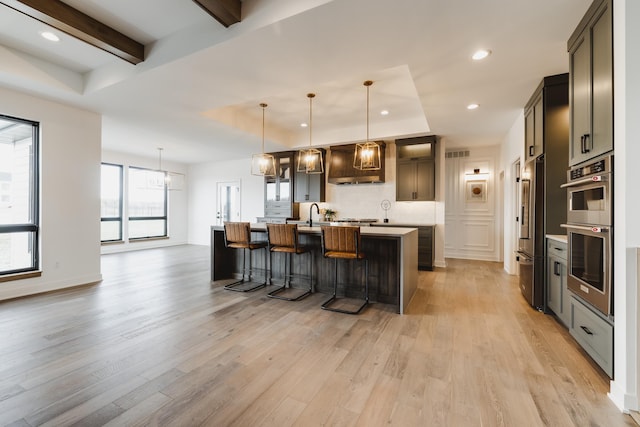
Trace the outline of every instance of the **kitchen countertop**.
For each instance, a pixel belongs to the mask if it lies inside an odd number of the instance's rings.
[[[546,238],[557,241],[565,243],[567,243],[567,236],[565,235],[558,235],[548,234],[547,233]]]
[[[400,227],[396,227],[390,226],[384,227],[360,226],[360,231],[362,236],[387,236],[402,237],[416,230],[416,228]],[[308,226],[299,225],[298,230],[300,234],[321,234],[321,227],[319,226],[308,227]],[[251,229],[255,231],[266,231],[266,223],[251,223]],[[211,226],[215,229],[223,230],[223,226]]]

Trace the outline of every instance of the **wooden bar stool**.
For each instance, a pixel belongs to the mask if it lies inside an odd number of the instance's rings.
[[[321,305],[322,309],[349,314],[359,314],[369,302],[368,281],[368,262],[364,253],[360,251],[361,243],[360,228],[351,226],[321,226],[321,240],[323,256],[334,259],[334,288],[332,297]],[[355,310],[348,310],[331,306],[341,298],[337,298],[337,275],[338,277],[337,263],[338,259],[354,260],[359,261],[364,260],[365,266],[365,283],[364,302]]]
[[[267,224],[267,229],[269,248],[269,263],[270,267],[269,276],[269,283],[271,284],[273,268],[273,253],[280,253],[285,255],[284,260],[284,281],[283,286],[267,294],[268,297],[290,301],[298,301],[312,293],[313,280],[312,271],[313,267],[312,252],[305,247],[298,244],[298,229],[296,224]],[[292,255],[306,254],[305,253],[309,255],[308,276],[298,275],[293,275],[292,260]],[[309,282],[309,289],[300,289],[295,293],[286,292],[291,296],[281,294],[287,290],[294,289],[291,285],[291,280],[295,277],[307,277]]]
[[[242,292],[249,292],[266,286],[267,276],[267,247],[268,243],[265,241],[251,241],[251,231],[249,222],[224,222],[224,229],[225,247],[230,248],[241,249],[243,253],[242,270],[242,278],[238,281],[224,286],[224,289]],[[251,260],[251,253],[257,249],[265,249],[265,257],[264,281],[258,284],[252,283],[252,276],[253,270]],[[249,267],[246,266],[246,255],[247,249],[249,252]],[[253,286],[243,286],[244,283],[251,284]],[[248,274],[248,280],[245,280],[245,274]]]

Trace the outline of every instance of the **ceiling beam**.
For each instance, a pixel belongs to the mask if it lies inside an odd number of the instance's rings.
[[[228,27],[241,21],[241,0],[192,0],[219,22],[226,27]]]
[[[136,65],[144,60],[144,45],[130,38],[110,27],[58,0],[0,0],[1,3],[30,17],[46,24],[129,62]]]

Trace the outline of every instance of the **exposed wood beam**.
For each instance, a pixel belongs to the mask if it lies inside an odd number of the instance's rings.
[[[227,27],[241,21],[241,0],[192,0],[196,3],[224,26]]]
[[[0,0],[1,3],[28,16],[46,24],[134,64],[144,61],[144,45],[126,36],[101,22],[58,0]]]

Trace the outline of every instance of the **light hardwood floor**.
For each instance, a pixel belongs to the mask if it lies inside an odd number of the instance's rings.
[[[636,426],[629,416],[620,413],[607,397],[608,381],[554,318],[529,308],[519,293],[516,278],[505,274],[498,263],[450,260],[448,269],[419,273],[419,288],[406,316],[395,315],[389,306],[373,304],[359,317],[324,311],[319,308],[326,295],[315,294],[297,303],[266,298],[267,288],[248,294],[222,290],[222,283],[209,283],[209,248],[200,246],[182,246],[102,256],[104,282],[96,285],[0,303],[0,425],[31,426],[127,426],[132,425],[191,426],[383,426]]]

